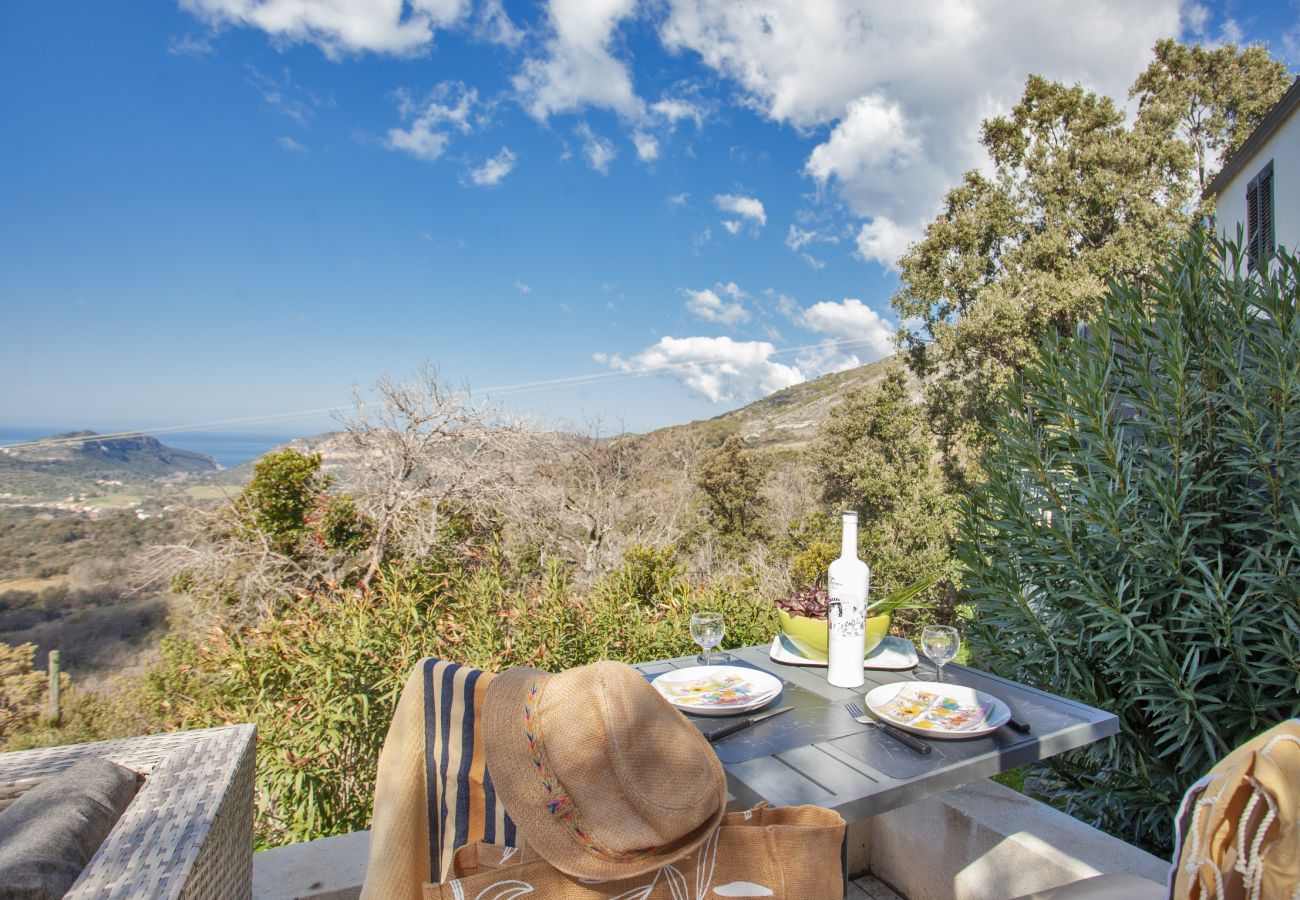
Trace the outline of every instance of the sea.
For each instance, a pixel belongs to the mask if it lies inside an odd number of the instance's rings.
[[[170,432],[154,435],[163,444],[176,448],[210,455],[226,468],[232,468],[260,456],[300,435],[275,435],[227,432],[223,431],[205,432]],[[61,428],[45,426],[38,427],[0,426],[0,446],[34,440],[56,434],[82,429],[74,427]],[[94,429],[105,434],[129,429],[104,429]]]

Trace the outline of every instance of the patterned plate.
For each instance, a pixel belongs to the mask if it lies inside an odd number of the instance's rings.
[[[718,666],[696,666],[675,670],[659,675],[651,683],[669,702],[679,709],[692,714],[717,716],[753,712],[768,704],[779,695],[782,689],[782,682],[768,673],[745,667],[716,665]]]
[[[866,706],[874,716],[909,732],[931,738],[954,739],[972,738],[988,734],[1005,724],[1010,719],[1010,711],[1004,702],[989,694],[957,684],[930,682],[908,681],[878,686],[865,695]]]

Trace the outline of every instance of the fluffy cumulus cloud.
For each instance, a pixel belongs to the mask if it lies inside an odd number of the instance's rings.
[[[454,132],[469,134],[475,126],[474,113],[478,100],[476,91],[458,82],[443,82],[422,100],[417,101],[408,91],[398,91],[397,96],[401,117],[408,122],[407,127],[389,129],[384,144],[390,149],[405,152],[428,163],[437,160],[444,152]]]
[[[686,308],[690,313],[704,320],[725,325],[735,325],[748,321],[750,317],[742,302],[747,295],[735,282],[716,285],[716,291],[712,289],[695,290],[682,289],[683,294],[687,297]],[[719,293],[727,296],[729,300],[723,300]]]
[[[420,52],[431,43],[436,29],[456,25],[469,12],[470,0],[180,0],[180,6],[215,27],[234,25],[258,28],[281,42],[315,44],[331,58],[337,59],[348,53],[371,52],[405,55]]]
[[[806,380],[803,373],[796,367],[773,361],[776,347],[768,341],[735,341],[728,337],[710,337],[695,336],[682,338],[663,337],[655,344],[628,358],[617,355],[596,354],[594,358],[618,371],[648,375],[664,374],[676,377],[691,390],[713,402],[743,401],[765,395]]]
[[[1102,0],[1084,5],[1070,0],[1010,0],[987,6],[966,2],[867,5],[855,0],[827,0],[811,5],[801,0],[669,0],[669,11],[660,24],[661,39],[669,49],[694,52],[707,66],[738,84],[746,103],[771,120],[826,137],[809,153],[804,172],[820,186],[835,191],[866,225],[856,242],[863,257],[889,265],[937,211],[944,193],[965,170],[985,163],[978,141],[980,120],[1014,105],[1030,72],[1082,84],[1122,98],[1158,38],[1179,33],[1181,0]]]
[[[864,304],[859,299],[850,298],[840,301],[822,301],[794,313],[793,318],[801,325],[810,331],[824,335],[839,346],[851,345],[867,361],[881,358],[894,352],[894,329],[892,323]]]
[[[644,162],[651,162],[659,158],[660,148],[658,140],[651,134],[642,131],[638,131],[633,134],[633,142],[637,153],[638,159]]]
[[[804,347],[796,362],[800,369],[810,377],[857,367],[892,354],[894,350],[892,323],[854,297],[839,301],[821,301],[805,309],[783,294],[779,299],[778,307],[791,321],[807,330],[825,337],[818,343]]]
[[[738,195],[724,194],[713,197],[715,204],[719,210],[737,217],[732,219],[723,219],[723,225],[730,234],[738,234],[748,224],[756,231],[760,230],[767,222],[765,210],[761,201],[753,197]]]
[[[516,154],[507,147],[503,147],[495,156],[489,158],[480,166],[469,171],[468,178],[472,185],[490,187],[499,184],[513,169],[516,163]]]
[[[617,27],[636,12],[636,0],[552,0],[547,7],[550,31],[541,55],[528,58],[512,82],[521,102],[532,116],[543,121],[555,114],[576,111],[591,106],[608,109],[631,119],[639,118],[644,112],[643,102],[635,93],[629,68],[612,54],[611,49]]]

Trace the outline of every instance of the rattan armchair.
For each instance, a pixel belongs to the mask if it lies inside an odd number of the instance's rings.
[[[0,754],[0,810],[27,790],[84,758],[103,757],[141,773],[145,778],[136,796],[65,897],[70,898],[239,898],[251,898],[255,725],[240,725]]]

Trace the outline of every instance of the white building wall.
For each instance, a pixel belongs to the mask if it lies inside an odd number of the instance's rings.
[[[1222,234],[1234,240],[1240,225],[1244,245],[1246,238],[1246,199],[1247,185],[1271,159],[1274,164],[1274,198],[1276,246],[1295,252],[1300,249],[1300,107],[1296,107],[1224,187],[1216,199],[1216,222]]]

